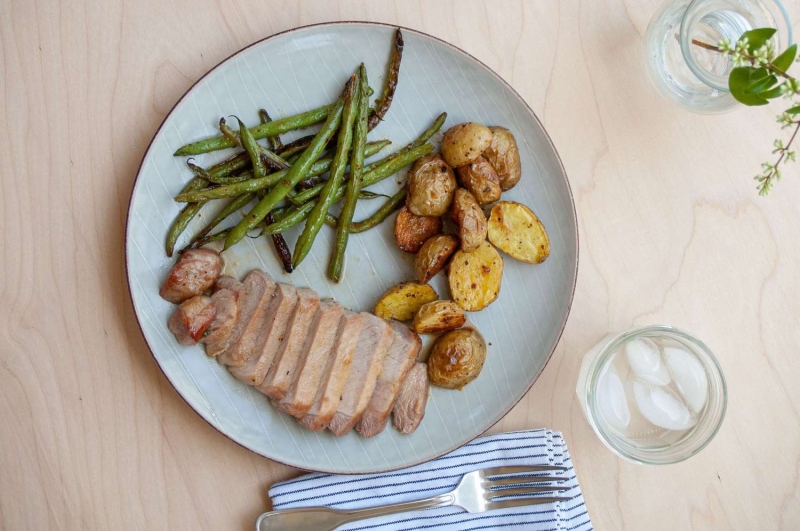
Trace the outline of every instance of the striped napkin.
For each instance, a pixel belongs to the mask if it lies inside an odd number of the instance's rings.
[[[559,484],[572,487],[559,495],[576,497],[567,502],[536,505],[471,514],[458,507],[453,506],[399,514],[351,523],[340,528],[348,531],[364,530],[393,531],[422,529],[463,531],[493,529],[560,530],[589,531],[592,526],[564,440],[561,433],[541,429],[496,434],[479,438],[452,452],[432,461],[394,472],[364,475],[345,475],[311,474],[274,485],[269,491],[275,510],[321,505],[344,509],[355,509],[420,499],[448,492],[454,488],[465,473],[484,468],[513,465],[562,465],[569,469],[561,474],[569,475],[570,480]]]

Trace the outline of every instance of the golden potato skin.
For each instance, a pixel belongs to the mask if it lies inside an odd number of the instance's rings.
[[[441,141],[441,151],[446,162],[454,168],[470,163],[483,153],[492,144],[492,134],[489,128],[476,122],[467,122],[453,126],[445,132]]]
[[[406,321],[412,320],[417,312],[424,304],[438,300],[438,296],[430,285],[413,282],[406,282],[394,286],[385,292],[378,300],[373,313],[378,317],[389,320]]]
[[[476,251],[468,252],[461,250],[454,254],[449,266],[448,280],[453,300],[463,309],[467,311],[477,311],[481,310],[496,300],[499,294],[501,287],[503,268],[503,259],[490,242],[483,242]]]
[[[411,329],[419,334],[428,333],[439,333],[459,328],[466,322],[466,315],[462,309],[453,301],[443,300],[439,300],[424,304],[419,310],[414,317]]]
[[[442,387],[453,389],[461,389],[476,378],[480,373],[486,360],[486,344],[484,339],[478,331],[472,328],[466,328],[451,331],[438,338],[433,347],[427,362],[429,379],[432,384]]]
[[[550,254],[550,241],[544,226],[532,210],[523,204],[507,201],[503,201],[495,204],[490,213],[488,235],[489,241],[502,251],[516,259],[524,262],[536,264],[543,262]]]
[[[475,250],[486,238],[488,229],[487,220],[475,197],[468,191],[462,188],[456,190],[451,213],[451,219],[458,227],[458,235],[461,241],[461,248],[467,252]]]
[[[476,160],[457,169],[459,184],[471,192],[480,205],[484,205],[495,202],[500,199],[502,192],[499,175],[485,157],[479,156]]]
[[[421,247],[415,259],[415,272],[418,280],[422,283],[428,283],[437,273],[443,269],[451,255],[457,250],[459,244],[459,240],[456,236],[443,234],[431,237]]]
[[[521,164],[518,146],[514,136],[508,129],[497,126],[493,126],[489,128],[492,133],[492,140],[491,144],[483,153],[483,155],[495,169],[499,177],[502,190],[506,191],[514,187],[519,181],[521,177]]]
[[[454,172],[439,154],[429,154],[415,162],[407,177],[408,193],[406,204],[412,213],[419,216],[442,216],[448,211],[452,203],[454,194],[457,187]]]
[[[426,241],[433,236],[442,232],[442,221],[440,217],[420,216],[414,214],[405,206],[398,212],[395,222],[394,232],[397,243],[401,250],[411,253],[417,253]]]

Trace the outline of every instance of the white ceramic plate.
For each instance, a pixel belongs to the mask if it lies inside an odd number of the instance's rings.
[[[441,111],[449,113],[445,128],[465,120],[505,126],[517,136],[521,154],[523,180],[503,198],[526,203],[542,220],[551,236],[552,252],[545,264],[529,265],[506,257],[500,298],[486,310],[469,315],[489,344],[486,364],[479,378],[460,392],[433,387],[423,423],[413,435],[402,435],[390,427],[372,440],[352,434],[340,438],[303,429],[291,418],[275,410],[259,392],[239,382],[198,347],[182,347],[165,327],[174,306],[158,297],[159,287],[175,260],[164,256],[164,237],[180,206],[171,199],[191,176],[183,159],[171,155],[182,144],[215,134],[218,118],[235,114],[250,123],[257,123],[257,108],[265,107],[275,118],[298,113],[336,100],[347,77],[364,61],[373,87],[380,91],[394,28],[368,23],[337,23],[300,28],[267,38],[229,57],[195,84],[176,105],[157,132],[143,160],[130,201],[126,239],[127,272],[135,312],[148,345],[167,378],[195,411],[229,438],[259,454],[304,469],[340,473],[360,473],[393,469],[419,463],[459,447],[488,429],[517,403],[538,377],[556,346],[568,315],[577,273],[577,227],[570,187],[555,149],[535,114],[509,85],[477,60],[453,46],[413,30],[404,30],[405,48],[397,93],[385,121],[372,132],[369,139],[388,138],[394,143],[382,155],[402,147],[430,125]],[[256,267],[267,271],[278,280],[312,288],[356,310],[371,310],[379,294],[395,283],[413,278],[413,257],[397,250],[390,221],[376,229],[350,239],[344,280],[337,286],[326,279],[333,232],[325,226],[318,237],[311,254],[293,275],[285,275],[267,239],[249,239],[225,253],[227,272],[241,276]],[[391,194],[404,179],[404,173],[380,183],[375,189]],[[382,201],[359,202],[355,218],[367,217]],[[197,162],[206,167],[231,153],[219,152],[197,157]],[[188,229],[189,235],[202,226],[214,209],[207,207]],[[446,298],[446,281],[441,274],[432,284]],[[286,234],[291,246],[297,236],[297,231]],[[308,133],[285,134],[285,141]]]

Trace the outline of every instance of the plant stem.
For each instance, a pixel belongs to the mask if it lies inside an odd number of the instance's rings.
[[[720,53],[724,52],[718,47],[692,38],[692,44],[702,48]],[[790,75],[786,73],[786,72],[775,66],[771,62],[764,66],[772,72],[786,79],[795,79]],[[748,55],[744,55],[750,62],[754,64],[755,60],[754,56]]]
[[[759,186],[759,192],[764,194],[763,190],[769,191],[772,185],[772,183],[778,171],[778,167],[784,159],[796,137],[800,128],[800,121],[794,122],[796,125],[794,130],[786,146],[781,150],[781,154],[769,174],[765,175],[765,179]]]
[[[718,47],[695,39],[692,39],[691,43],[702,48],[706,49],[720,53],[722,53],[722,50]]]

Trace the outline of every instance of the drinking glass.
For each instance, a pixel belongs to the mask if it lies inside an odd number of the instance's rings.
[[[757,28],[770,27],[778,30],[773,38],[778,53],[792,44],[792,27],[787,13],[780,0],[668,0],[651,19],[645,35],[648,74],[660,93],[685,108],[694,112],[711,114],[725,112],[735,107],[737,103],[728,90],[728,75],[734,66],[731,57],[692,43],[696,41],[715,46],[723,39],[729,39],[735,43],[744,32]]]
[[[603,443],[613,452],[624,459],[641,464],[669,464],[685,460],[702,450],[718,432],[724,418],[727,402],[726,383],[719,363],[707,346],[687,332],[668,326],[647,326],[620,333],[610,333],[584,355],[576,389],[577,396],[588,421]]]

